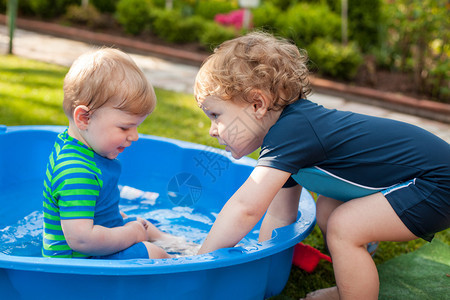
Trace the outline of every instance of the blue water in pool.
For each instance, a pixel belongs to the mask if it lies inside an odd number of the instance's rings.
[[[149,220],[162,231],[182,238],[166,244],[156,243],[170,254],[177,256],[195,255],[217,216],[217,213],[181,206],[169,206],[167,199],[162,200],[162,197],[168,197],[157,192],[147,191],[143,191],[133,187],[127,186],[118,186],[121,192],[120,209],[129,216],[138,216]],[[37,210],[30,213],[13,224],[0,228],[0,252],[8,255],[21,256],[41,256],[43,215],[41,210]],[[258,232],[256,229],[241,241],[240,246],[246,247],[256,243],[257,241]],[[23,189],[21,193],[21,198],[25,197]]]

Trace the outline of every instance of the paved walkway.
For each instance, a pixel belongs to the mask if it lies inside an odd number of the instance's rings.
[[[70,66],[77,57],[88,50],[99,46],[84,43],[18,29],[15,31],[14,50],[15,55],[33,59],[66,66]],[[151,83],[156,87],[178,92],[193,93],[193,86],[198,67],[173,62],[148,55],[144,55],[130,54],[146,75]],[[337,97],[320,93],[316,93],[308,98],[327,107],[352,111],[382,117],[404,121],[421,127],[435,134],[450,143],[450,124],[444,123],[423,118],[412,115],[400,113],[386,109],[356,102],[341,97]],[[0,24],[0,54],[6,53],[8,48],[8,36],[6,27]]]

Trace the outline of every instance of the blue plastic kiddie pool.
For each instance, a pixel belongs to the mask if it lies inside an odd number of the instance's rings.
[[[290,272],[294,246],[310,233],[315,223],[315,203],[308,192],[302,192],[297,222],[274,231],[272,240],[257,244],[258,223],[237,247],[218,250],[208,254],[159,260],[143,259],[121,260],[67,259],[53,259],[41,257],[40,252],[42,229],[42,184],[46,163],[56,136],[65,127],[57,126],[0,126],[0,235],[1,239],[0,256],[0,299],[209,299],[263,299],[280,293],[286,284]],[[186,237],[187,241],[201,244],[224,203],[247,178],[255,164],[253,159],[230,160],[223,151],[201,145],[152,136],[141,135],[139,140],[118,157],[122,163],[122,173],[119,185],[121,192],[121,209],[130,215],[137,215],[151,219],[162,230]]]

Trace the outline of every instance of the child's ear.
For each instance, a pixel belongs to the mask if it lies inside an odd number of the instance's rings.
[[[260,90],[255,90],[251,92],[252,102],[253,109],[255,113],[257,118],[260,119],[266,114],[269,109],[271,105],[271,101],[269,97],[264,93]]]
[[[73,116],[74,121],[76,126],[81,130],[86,130],[89,123],[90,117],[90,111],[88,107],[84,105],[79,105],[74,109]]]

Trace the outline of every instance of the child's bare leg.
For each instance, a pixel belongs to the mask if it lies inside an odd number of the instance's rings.
[[[333,260],[333,265],[340,299],[378,299],[379,283],[377,269],[365,245],[372,241],[406,241],[418,238],[408,230],[396,214],[386,199],[382,194],[378,193],[367,197],[351,200],[335,208],[329,217],[326,230],[328,246]]]
[[[326,237],[326,233],[328,220],[333,211],[345,202],[340,201],[321,195],[320,194],[316,202],[316,221],[322,233],[324,240],[325,246],[327,247]],[[331,287],[327,288],[308,293],[306,299],[320,299],[335,300],[339,300],[339,296],[338,292],[337,287]]]
[[[168,254],[161,248],[149,242],[144,242],[148,252],[149,258],[154,259],[170,258],[172,257]]]
[[[338,290],[336,286],[333,287],[331,287],[318,290],[307,294],[306,298],[302,298],[305,299],[316,299],[321,300],[319,299],[328,300],[340,300]]]
[[[325,243],[326,245],[326,231],[328,220],[332,212],[338,207],[344,203],[344,202],[340,201],[321,195],[320,194],[316,202],[316,221],[323,235]]]

